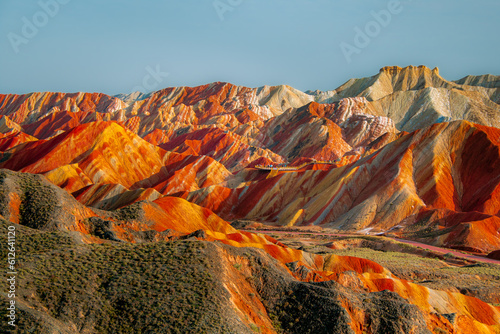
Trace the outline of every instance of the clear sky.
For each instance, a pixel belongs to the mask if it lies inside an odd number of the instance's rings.
[[[286,84],[301,90],[332,90],[351,78],[370,76],[386,65],[425,65],[432,68],[438,66],[444,79],[455,80],[469,74],[500,74],[500,0],[197,0],[0,0],[0,93],[26,93],[34,91],[129,93],[135,90],[150,91],[172,86],[194,86],[216,81],[224,81],[251,87]]]

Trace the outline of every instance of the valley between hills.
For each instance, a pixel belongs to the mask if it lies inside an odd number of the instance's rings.
[[[0,239],[8,245],[8,232],[15,230],[16,266],[16,328],[2,322],[1,332],[26,333],[484,333],[500,333],[500,76],[469,76],[453,82],[440,77],[438,68],[389,66],[368,78],[352,79],[332,91],[301,91],[285,85],[250,88],[219,82],[196,87],[172,87],[149,93],[124,94],[39,92],[23,94],[0,94]],[[7,274],[3,273],[0,298],[9,304]],[[2,255],[7,259],[8,248],[2,246]],[[9,313],[2,307],[2,319]]]

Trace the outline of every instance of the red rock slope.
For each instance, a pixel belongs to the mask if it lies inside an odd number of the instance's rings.
[[[464,122],[439,124],[405,135],[358,161],[340,168],[292,173],[283,173],[273,178],[255,182],[242,188],[232,189],[216,186],[181,195],[186,199],[212,209],[227,219],[245,218],[289,225],[319,224],[340,229],[357,230],[367,229],[374,233],[393,232],[406,237],[442,246],[475,249],[484,252],[499,248],[500,186],[500,130]]]

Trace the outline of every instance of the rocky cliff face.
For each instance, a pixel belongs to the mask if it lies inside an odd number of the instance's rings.
[[[440,76],[437,68],[432,70],[423,66],[402,68],[396,67],[383,67],[377,75],[366,78],[350,80],[336,90],[327,92],[313,92],[316,101],[328,103],[335,102],[347,97],[358,96],[365,97],[369,102],[370,108],[380,115],[386,116],[394,120],[396,126],[399,130],[412,131],[425,127],[431,123],[458,120],[465,120],[489,126],[497,126],[499,121],[499,96],[498,77],[492,76],[467,77],[454,82],[445,80]]]
[[[242,218],[273,222],[282,225],[325,225],[344,230],[357,230],[368,229],[375,233],[389,232],[439,245],[460,248],[473,248],[484,253],[500,247],[498,235],[499,225],[498,191],[499,187],[499,130],[461,121],[456,122],[437,124],[429,128],[405,135],[355,162],[339,168],[333,165],[326,170],[312,170],[293,173],[284,172],[272,178],[254,182],[241,188],[229,189],[217,186],[182,195],[188,200],[210,208],[227,219]]]

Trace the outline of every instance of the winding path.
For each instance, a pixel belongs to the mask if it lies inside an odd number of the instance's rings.
[[[335,162],[321,161],[316,161],[312,162],[308,162],[298,166],[293,167],[273,166],[275,165],[269,166],[257,165],[253,168],[267,171],[298,171],[304,168],[309,165],[324,164],[335,165],[339,163],[339,161]]]
[[[469,259],[474,261],[490,263],[500,265],[500,260],[491,259],[489,258],[461,252],[451,249],[438,247],[425,244],[414,241],[402,239],[394,238],[390,238],[390,239],[417,247],[432,251],[443,253],[443,254],[450,253],[458,257]],[[304,235],[308,234],[328,236],[346,237],[355,236],[363,236],[360,234],[337,234],[333,233],[311,232],[284,231],[281,230],[243,230],[251,233],[274,234],[291,234]]]

